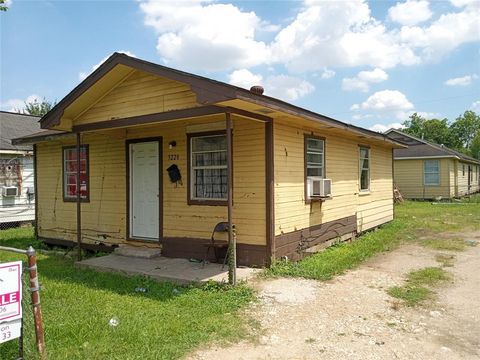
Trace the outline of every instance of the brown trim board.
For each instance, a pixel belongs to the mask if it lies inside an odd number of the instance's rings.
[[[35,223],[34,232],[35,240],[38,240],[38,166],[37,168],[38,160],[37,162],[38,149],[37,144],[33,144],[33,163],[34,169],[33,167],[34,185],[34,199],[35,203],[34,208],[34,218]]]
[[[276,251],[275,234],[275,214],[274,191],[275,187],[274,180],[274,125],[273,121],[265,122],[265,176],[266,216],[265,220],[266,226],[266,241],[267,249],[266,247],[267,265],[270,265],[271,260],[275,258]]]
[[[163,137],[150,137],[148,138],[130,139],[125,141],[125,158],[126,172],[125,176],[126,192],[126,240],[137,241],[143,241],[142,239],[130,238],[130,206],[131,202],[130,195],[130,144],[145,142],[158,142],[159,171],[158,178],[159,176],[159,217],[158,221],[159,227],[159,243],[162,243],[163,239],[163,201],[164,196],[163,183]]]
[[[315,225],[307,228],[276,236],[276,259],[286,256],[292,260],[298,260],[304,256],[304,251],[308,248],[338,237],[344,235],[355,232],[357,229],[357,220],[356,215],[346,217],[321,224]]]

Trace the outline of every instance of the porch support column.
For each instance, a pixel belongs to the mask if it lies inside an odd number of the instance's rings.
[[[228,241],[229,245],[228,249],[229,253],[229,283],[232,285],[236,285],[236,267],[237,263],[236,254],[236,236],[234,235],[233,222],[233,177],[232,144],[232,122],[230,113],[225,113],[226,119],[227,150],[227,196],[228,212],[227,216],[228,226]]]
[[[265,193],[266,197],[265,201],[266,211],[266,228],[267,266],[271,265],[271,263],[275,258],[276,247],[275,242],[275,218],[274,195],[274,149],[273,118],[265,122]]]
[[[76,132],[76,192],[76,219],[77,231],[78,261],[82,260],[82,255],[81,244],[82,240],[81,227],[81,202],[80,181],[80,174],[81,168],[80,170],[81,163],[80,159],[81,139],[81,134]]]

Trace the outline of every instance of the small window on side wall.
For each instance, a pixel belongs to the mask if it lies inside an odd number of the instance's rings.
[[[76,147],[63,147],[63,195],[64,201],[75,201],[77,196],[77,156]],[[83,144],[80,148],[80,197],[82,201],[89,201],[89,186],[88,151],[88,146]]]
[[[310,137],[306,137],[305,142],[306,174],[307,178],[310,177],[324,177],[324,158],[324,140],[319,138]]]
[[[440,185],[439,161],[440,160],[425,160],[424,163],[424,185],[436,186]]]
[[[359,149],[359,191],[370,191],[370,148],[364,146],[360,146]]]

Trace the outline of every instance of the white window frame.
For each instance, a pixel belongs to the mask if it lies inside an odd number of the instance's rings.
[[[432,159],[428,160],[424,160],[423,167],[423,171],[424,185],[427,186],[440,186],[440,160]],[[428,171],[427,173],[427,163],[430,162],[436,162],[437,164],[437,171]],[[427,183],[427,174],[436,174],[437,176],[437,180],[435,183],[431,182],[432,183]]]
[[[361,146],[360,144],[358,152],[359,159],[358,163],[359,167],[358,177],[359,191],[364,193],[369,192],[370,192],[371,186],[371,149],[367,146]],[[368,186],[366,189],[362,189],[362,183],[361,178],[363,170],[364,171],[368,171]],[[363,160],[364,160],[367,159],[368,161],[368,167],[366,168],[363,167]],[[362,157],[362,150],[366,150],[367,154],[367,157]]]
[[[228,190],[225,194],[225,197],[219,198],[214,198],[196,197],[195,184],[195,175],[197,170],[205,170],[224,169],[228,169],[227,160],[224,165],[195,166],[194,167],[193,154],[204,153],[223,152],[227,153],[228,149],[220,150],[198,151],[194,151],[193,147],[193,143],[194,139],[214,137],[222,137],[226,138],[226,133],[219,133],[217,134],[208,134],[204,135],[200,134],[195,134],[190,137],[189,142],[190,154],[188,155],[190,160],[190,199],[191,201],[210,202],[227,202]]]
[[[305,178],[307,179],[310,177],[316,177],[325,178],[325,139],[323,138],[312,136],[305,136]],[[321,159],[321,163],[308,163],[308,154],[322,155]],[[309,140],[314,140],[322,143],[321,150],[316,149],[308,147]],[[308,175],[308,169],[321,169],[321,176],[315,175]]]

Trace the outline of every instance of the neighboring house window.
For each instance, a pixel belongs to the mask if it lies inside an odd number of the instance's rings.
[[[464,178],[465,174],[465,165],[462,165],[462,175]]]
[[[424,185],[440,185],[439,160],[425,160],[424,163]]]
[[[76,200],[77,184],[77,160],[76,147],[63,147],[63,188],[64,200]],[[88,201],[89,195],[89,184],[88,161],[88,146],[84,145],[80,147],[80,196],[83,201]]]
[[[204,201],[215,200],[219,200],[223,201],[227,199],[227,144],[226,133],[221,134],[192,136],[189,139],[190,155],[190,200]]]
[[[360,191],[368,191],[370,188],[370,149],[366,147],[360,146],[359,149],[359,171],[360,187]]]
[[[316,177],[324,177],[324,166],[325,162],[324,145],[324,140],[319,138],[309,137],[305,137],[305,148],[306,170],[306,176],[309,177],[315,176]]]

